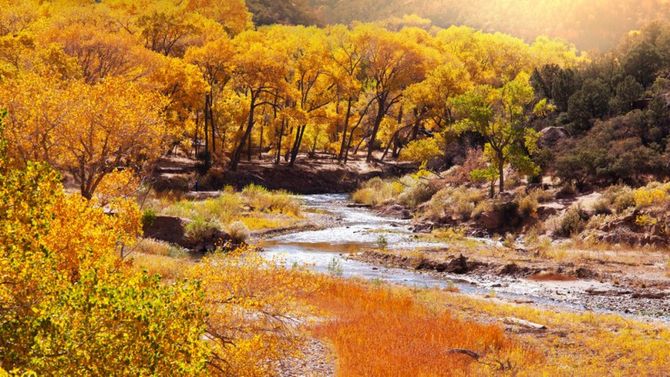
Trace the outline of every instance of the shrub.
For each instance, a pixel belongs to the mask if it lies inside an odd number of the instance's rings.
[[[433,186],[427,182],[418,181],[414,185],[408,186],[402,194],[398,198],[398,202],[403,205],[411,208],[415,208],[419,205],[426,202],[431,199],[437,190]]]
[[[491,200],[483,200],[476,205],[472,213],[472,217],[476,217],[484,213],[493,211],[494,209],[494,202]]]
[[[143,226],[151,226],[155,220],[157,215],[155,210],[153,209],[148,209],[143,212],[143,213],[141,221]]]
[[[561,218],[559,227],[557,231],[559,236],[569,237],[573,235],[577,234],[583,230],[585,226],[585,221],[589,218],[581,209],[582,208],[574,207],[568,210]]]
[[[221,229],[220,224],[214,222],[208,221],[201,219],[195,219],[187,224],[185,228],[186,234],[187,237],[193,240],[203,240],[210,239],[216,236]]]
[[[515,235],[511,233],[507,233],[504,238],[503,241],[503,246],[506,248],[511,249],[515,249],[516,247],[516,239]]]
[[[658,224],[658,220],[652,216],[648,215],[644,214],[646,215],[641,215],[637,216],[636,220],[636,224],[641,227],[647,227],[654,226]]]
[[[661,185],[657,183],[653,183],[645,187],[635,190],[633,193],[635,204],[638,209],[649,207],[655,205],[659,205],[668,202],[669,198],[668,192],[670,189],[670,184]]]
[[[0,366],[19,371],[29,370],[38,375],[74,376],[83,375],[196,375],[205,373],[209,345],[204,341],[206,314],[199,283],[181,281],[165,285],[159,277],[133,271],[119,260],[119,243],[129,243],[137,237],[137,228],[131,229],[125,224],[126,218],[109,216],[79,195],[65,195],[57,175],[47,169],[29,163],[25,170],[4,172],[0,169],[0,208],[4,209],[0,221],[0,279],[3,283],[0,296]],[[132,224],[139,226],[141,215],[138,211]]]
[[[437,229],[432,232],[432,235],[439,240],[446,241],[459,241],[464,239],[466,235],[465,230],[460,228],[456,228],[448,227],[450,228]]]
[[[388,245],[388,241],[386,237],[384,235],[380,235],[377,240],[377,247],[382,250],[383,250],[387,249]]]
[[[429,216],[434,219],[440,219],[445,217],[457,217],[463,220],[467,220],[471,218],[477,205],[484,200],[484,196],[481,191],[474,189],[470,189],[462,186],[457,188],[446,188],[439,191],[433,196],[429,203]]]
[[[521,198],[518,203],[518,207],[519,215],[524,218],[533,217],[537,215],[537,212],[539,205],[538,195],[535,191]]]
[[[249,230],[243,222],[237,221],[229,225],[226,230],[231,239],[234,243],[239,244],[243,243],[247,241],[250,235]]]
[[[633,193],[633,191],[630,187],[622,185],[616,185],[618,186],[613,186],[607,189],[604,194],[604,198],[614,209],[618,213],[623,212],[629,208],[635,207],[635,199]]]
[[[608,215],[612,213],[612,212],[611,208],[610,210],[611,202],[605,198],[600,199],[594,203],[593,208],[595,212],[596,215]]]
[[[245,198],[248,205],[254,210],[266,213],[278,213],[296,216],[300,215],[300,203],[286,192],[282,191],[271,192],[262,186],[254,185],[249,185],[243,189],[241,194]]]

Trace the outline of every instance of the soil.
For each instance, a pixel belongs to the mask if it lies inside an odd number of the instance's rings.
[[[284,359],[279,367],[279,377],[326,377],[335,376],[335,365],[333,353],[327,345],[318,339],[310,338],[306,343],[302,350],[304,357],[292,358]]]
[[[153,187],[159,191],[217,191],[228,185],[240,189],[251,184],[260,185],[272,190],[284,190],[296,194],[313,194],[346,193],[356,190],[363,182],[376,177],[384,178],[401,176],[417,169],[415,164],[396,162],[376,162],[368,163],[361,159],[355,157],[345,165],[339,163],[330,156],[323,156],[319,158],[308,158],[302,155],[293,167],[282,162],[279,166],[268,159],[249,162],[241,162],[236,172],[222,167],[214,167],[203,175],[198,173],[198,162],[184,157],[173,156],[161,159],[154,172]]]

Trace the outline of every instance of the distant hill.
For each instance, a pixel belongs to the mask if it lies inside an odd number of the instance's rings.
[[[349,23],[354,20],[375,21],[413,13],[432,20],[436,26],[446,27],[454,24],[465,25],[489,31],[497,31],[507,33],[530,40],[541,34],[566,39],[587,50],[597,48],[603,50],[610,48],[627,32],[658,18],[670,19],[670,0],[472,0],[261,0],[247,0],[259,23],[264,24],[276,22],[301,24],[324,23]]]
[[[312,4],[308,4],[306,0],[247,0],[247,5],[250,11],[253,15],[254,22],[258,25],[263,25],[279,23],[280,24],[299,24],[306,25],[318,23],[319,19],[313,14],[314,8]]]

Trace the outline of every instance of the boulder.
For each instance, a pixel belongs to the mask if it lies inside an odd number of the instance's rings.
[[[189,191],[192,185],[193,177],[192,175],[180,174],[176,174],[167,173],[161,174],[153,178],[152,188],[159,192],[167,192],[171,191],[176,192],[181,192],[185,193]]]
[[[491,210],[484,211],[475,218],[475,227],[486,231],[491,234],[503,234],[507,232],[516,230],[523,225],[524,220],[519,216],[517,203],[508,198],[509,199],[498,199],[494,204]]]
[[[412,215],[410,211],[405,207],[401,205],[396,204],[390,205],[382,208],[379,212],[382,216],[398,218],[405,220],[411,219]]]
[[[195,238],[189,237],[186,231],[186,227],[190,222],[190,220],[177,217],[165,216],[156,216],[143,225],[144,236],[150,238],[180,246],[195,252],[200,253],[210,252],[231,242],[231,238],[226,232],[213,228],[201,233]]]
[[[185,228],[188,223],[188,220],[176,217],[166,216],[156,216],[143,224],[144,237],[150,238],[182,246],[185,239],[186,232]]]
[[[570,137],[569,133],[565,128],[561,127],[546,127],[540,131],[540,135],[539,139],[538,144],[541,148],[548,148],[555,147],[560,141]]]

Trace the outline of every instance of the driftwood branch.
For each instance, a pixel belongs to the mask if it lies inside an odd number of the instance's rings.
[[[508,317],[503,319],[504,324],[513,325],[530,329],[535,330],[545,330],[548,328],[544,325],[512,317]]]
[[[465,349],[452,349],[447,351],[447,354],[461,354],[472,358],[473,359],[478,361],[481,357],[479,354],[471,350]]]

